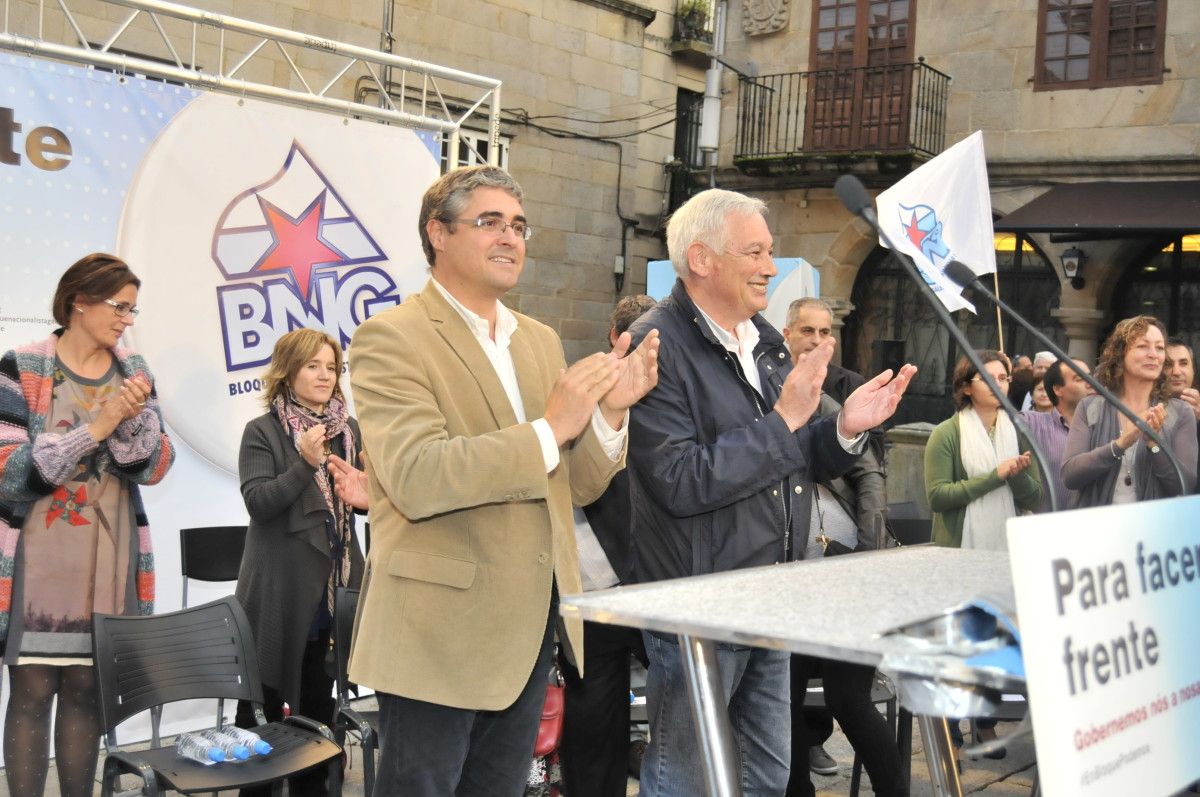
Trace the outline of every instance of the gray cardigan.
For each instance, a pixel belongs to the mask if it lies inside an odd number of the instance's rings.
[[[1100,395],[1085,397],[1078,406],[1071,425],[1063,456],[1062,476],[1065,486],[1072,491],[1072,508],[1110,505],[1122,461],[1113,457],[1110,445],[1120,434],[1116,410],[1108,406]],[[1138,501],[1191,493],[1195,489],[1198,459],[1196,421],[1193,410],[1180,399],[1167,399],[1168,413],[1159,435],[1181,463],[1185,482],[1182,492],[1175,470],[1166,455],[1150,453],[1141,438],[1135,444],[1134,485]]]
[[[239,458],[240,487],[251,519],[235,594],[245,610],[254,633],[261,680],[267,685],[280,691],[288,705],[298,706],[301,663],[310,628],[324,594],[332,564],[325,523],[332,518],[314,478],[315,469],[304,461],[272,412],[251,420],[244,429]],[[362,580],[363,560],[354,526],[349,587],[358,588]],[[358,424],[352,417],[349,422],[356,442],[361,440]],[[333,446],[334,453],[345,456],[339,439]]]

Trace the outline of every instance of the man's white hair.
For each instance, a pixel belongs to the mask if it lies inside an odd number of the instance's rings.
[[[1040,363],[1045,363],[1047,366],[1055,362],[1058,358],[1052,353],[1048,351],[1041,351],[1036,354],[1033,360],[1035,366]]]
[[[678,277],[685,278],[689,274],[687,250],[694,242],[701,242],[719,252],[724,250],[726,243],[726,220],[729,215],[736,214],[767,216],[767,206],[762,200],[724,189],[708,189],[697,194],[684,203],[672,216],[667,227],[667,240],[669,256]]]

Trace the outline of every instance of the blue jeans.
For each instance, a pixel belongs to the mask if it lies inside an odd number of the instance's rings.
[[[718,645],[717,657],[724,700],[729,712],[744,796],[783,795],[788,783],[791,738],[789,653]],[[642,764],[639,797],[694,797],[705,793],[703,753],[699,746],[678,644],[644,632],[649,665],[646,692],[651,737]]]

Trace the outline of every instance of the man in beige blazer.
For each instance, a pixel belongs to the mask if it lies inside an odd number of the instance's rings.
[[[529,234],[519,185],[496,167],[476,167],[447,173],[426,192],[419,217],[421,239],[433,276],[423,291],[360,325],[350,348],[351,382],[368,462],[372,540],[350,659],[350,679],[379,691],[382,745],[376,796],[521,795],[528,771],[557,627],[567,656],[582,662],[580,625],[557,616],[558,594],[581,591],[571,505],[592,503],[624,463],[627,409],[657,382],[657,336],[627,355],[628,335],[613,353],[594,354],[565,369],[561,343],[550,327],[504,308],[499,299],[518,282]]]

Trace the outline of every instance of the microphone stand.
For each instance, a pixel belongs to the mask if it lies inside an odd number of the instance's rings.
[[[1158,433],[1153,429],[1127,405],[1089,373],[1085,371],[1064,351],[1047,336],[983,284],[981,280],[966,265],[952,260],[945,269],[946,276],[963,288],[970,287],[988,299],[1020,325],[1084,381],[1090,385],[1105,401],[1123,415],[1170,460],[1179,481],[1182,495],[1188,493],[1180,462]],[[1153,448],[1149,448],[1151,453],[1159,453]]]
[[[862,218],[872,227],[889,248],[889,256],[894,259],[917,285],[921,293],[950,334],[958,344],[966,357],[975,367],[980,377],[996,397],[1017,430],[1027,442],[1038,463],[1049,498],[1051,511],[1058,511],[1062,506],[1057,487],[1048,470],[1049,460],[1018,411],[985,367],[972,345],[910,259],[898,251],[893,242],[878,222],[869,197],[861,182],[854,175],[844,174],[835,182],[835,193],[849,211]]]

